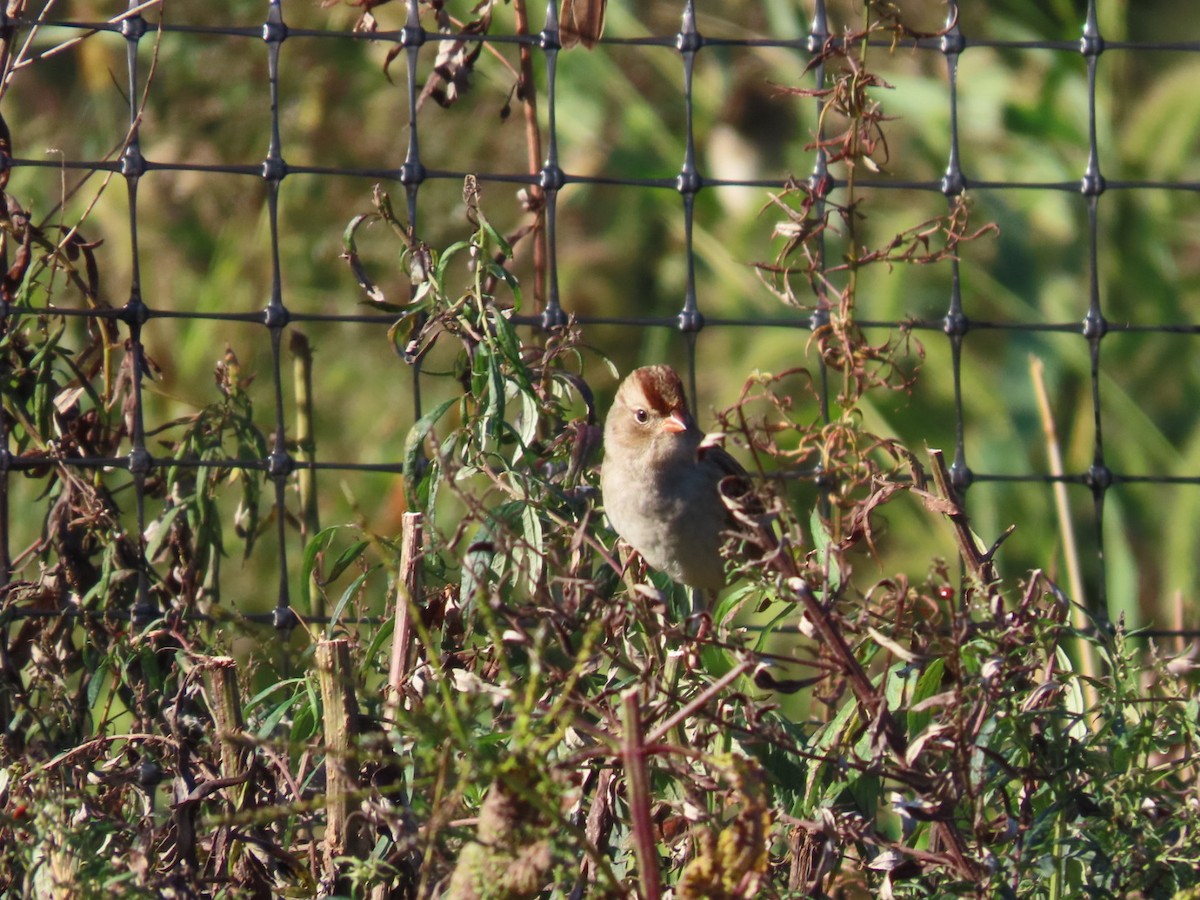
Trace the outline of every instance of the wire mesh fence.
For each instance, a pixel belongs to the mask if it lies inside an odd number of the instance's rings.
[[[484,896],[471,865],[525,880],[504,897],[545,893],[661,896],[660,869],[678,896],[820,896],[844,889],[1041,892],[1050,859],[1052,890],[1170,893],[1195,883],[1195,705],[1190,684],[1200,478],[1194,337],[1197,35],[1183,4],[837,3],[379,2],[189,6],[152,0],[99,19],[93,4],[7,2],[0,17],[3,225],[0,337],[5,383],[0,429],[1,835],[0,890],[63,888],[93,876],[147,890],[342,893],[373,883],[374,896]],[[581,475],[618,372],[665,359],[680,368],[697,409],[741,454],[774,460],[762,484],[777,526],[746,538],[762,552],[739,570],[756,595],[727,591],[698,635],[686,631],[682,593],[625,575]],[[453,264],[469,284],[460,299],[442,284]],[[845,452],[809,453],[814,434]]]
[[[49,460],[81,472],[127,470],[139,562],[135,621],[158,614],[147,547],[146,483],[167,465],[152,439],[166,405],[145,398],[145,380],[155,373],[146,346],[162,346],[168,385],[197,380],[216,354],[186,359],[171,348],[203,321],[269,380],[270,439],[264,451],[172,460],[171,465],[263,471],[272,490],[278,582],[273,622],[290,626],[297,538],[289,529],[288,496],[298,473],[400,472],[386,429],[400,435],[422,414],[422,366],[375,359],[365,371],[325,383],[318,363],[312,389],[329,428],[346,402],[372,406],[376,421],[350,445],[315,437],[315,452],[304,451],[290,426],[288,337],[302,331],[322,363],[323,345],[341,354],[346,328],[365,341],[394,325],[394,314],[352,306],[350,270],[331,274],[341,230],[336,195],[311,186],[323,181],[362,186],[379,181],[399,194],[415,233],[437,232],[458,205],[463,178],[521,193],[530,302],[512,321],[537,330],[573,319],[621,359],[632,342],[682,361],[701,399],[716,392],[705,350],[741,353],[742,369],[777,364],[787,349],[758,353],[752,340],[709,336],[778,330],[798,353],[824,319],[820,295],[794,310],[728,298],[730,290],[767,292],[744,273],[768,252],[759,215],[755,255],[721,260],[713,220],[748,201],[758,206],[796,180],[824,204],[846,193],[847,175],[829,164],[828,122],[788,108],[769,74],[790,68],[794,84],[826,88],[821,54],[845,36],[823,5],[758,13],[753,36],[685,3],[675,31],[660,11],[644,26],[620,10],[594,55],[613,65],[654,54],[654,69],[589,85],[629,92],[650,77],[661,80],[648,113],[633,95],[607,101],[617,127],[594,121],[573,80],[565,103],[559,87],[586,56],[562,49],[559,14],[552,3],[535,24],[520,16],[493,28],[490,8],[465,22],[442,10],[441,29],[428,29],[417,3],[384,22],[388,8],[286,11],[273,2],[255,19],[249,5],[178,22],[156,3],[135,4],[107,21],[86,21],[53,6],[37,15],[19,3],[6,15],[10,149],[5,161],[10,197],[37,196],[54,208],[30,211],[60,225],[63,249],[94,259],[85,237],[101,212],[71,231],[66,210],[102,178],[107,283],[86,285],[83,307],[53,302],[53,314],[103,331],[110,346],[126,342],[131,392],[126,441],[107,454],[13,446],[14,420],[4,419],[2,571],[11,580],[32,535],[32,505],[16,483]],[[1040,227],[1009,199],[1016,193],[1048,198],[1054,238],[1071,263],[1051,273],[1023,247],[1000,258],[977,245],[936,264],[933,277],[890,273],[900,288],[870,287],[882,300],[858,311],[863,329],[915,334],[931,352],[923,378],[943,385],[935,398],[916,394],[897,429],[951,451],[956,483],[996,532],[1023,514],[1045,515],[1057,484],[1060,520],[1078,529],[1084,568],[1071,585],[1102,618],[1114,609],[1165,634],[1183,624],[1155,594],[1194,589],[1187,522],[1198,475],[1185,454],[1168,449],[1191,434],[1189,338],[1196,330],[1185,299],[1187,236],[1159,250],[1181,273],[1173,302],[1157,304],[1126,296],[1129,280],[1111,272],[1131,249],[1141,196],[1175,211],[1193,196],[1197,184],[1168,161],[1162,177],[1117,142],[1123,101],[1106,66],[1194,51],[1194,42],[1107,38],[1092,6],[1078,23],[1080,36],[1068,39],[995,34],[952,4],[943,22],[936,8],[913,7],[928,29],[876,39],[904,78],[934,85],[942,131],[892,139],[897,151],[861,184],[885,205],[929,209],[966,194],[1004,228]],[[1009,169],[977,151],[978,116],[996,114],[994,100],[973,101],[976,56],[1017,77],[1046,78],[1034,91],[1044,104],[1068,103],[1060,148],[1015,148]],[[588,221],[620,220],[623,210],[654,213],[672,270],[590,275],[583,250]],[[59,149],[40,157],[23,130],[40,94],[72,83],[54,67],[102,68],[119,58],[125,61],[87,122],[38,137]],[[259,216],[254,232],[224,241],[204,229],[236,227],[218,214],[197,228],[209,249],[171,249],[187,259],[179,271],[147,230],[163,227],[164,208],[206,195],[237,198],[230,216]],[[1051,377],[1065,392],[1046,401],[1070,433],[1065,464],[1042,453],[1031,384],[1011,393],[1016,347],[1051,360]],[[198,119],[236,118],[236,128],[216,145],[161,132],[156,95],[196,108]],[[643,114],[655,114],[675,145],[632,172],[620,144]],[[179,288],[181,280],[217,281],[223,265],[241,269],[234,292],[217,299]],[[3,310],[9,328],[50,309],[10,289]],[[291,271],[294,241],[316,241],[324,269]],[[480,138],[456,143],[443,121],[473,108]],[[366,71],[380,99],[337,119],[338,91],[358,102]],[[238,82],[188,81],[199,67],[227,65]],[[1068,285],[1023,282],[1007,266],[1030,265]],[[587,284],[603,278],[606,290],[636,293],[613,310]],[[995,435],[992,418],[1025,418],[1017,435]],[[1170,544],[1175,561],[1146,563],[1140,550]],[[723,82],[731,96],[698,104],[694,94]],[[1145,427],[1165,452],[1139,452],[1135,434]],[[1047,85],[1073,71],[1075,93],[1064,99]],[[988,295],[1023,289],[1025,305],[1005,307]],[[127,235],[115,235],[120,183],[124,183]],[[480,60],[506,49],[513,59],[489,74]],[[1009,101],[1010,133],[1024,131],[1021,105]],[[289,193],[318,195],[314,203],[288,213]],[[978,278],[962,271],[974,252],[986,257]],[[292,48],[305,65],[320,64],[308,72],[288,71]],[[1158,519],[1154,494],[1180,510]],[[524,134],[513,110],[514,96],[526,101]],[[603,270],[647,264],[602,258]],[[385,55],[383,66],[367,66],[366,48]],[[304,114],[327,118],[306,131],[298,122]],[[1063,158],[1062,165],[1034,165],[1036,154]],[[1146,390],[1162,390],[1162,402],[1142,402]],[[655,194],[652,208],[630,196]],[[8,267],[22,252],[9,242]],[[1037,489],[1013,502],[1021,484]],[[109,100],[125,97],[123,117]]]

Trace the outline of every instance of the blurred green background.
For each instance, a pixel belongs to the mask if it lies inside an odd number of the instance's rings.
[[[1077,50],[1086,4],[1000,0],[965,4],[959,23],[969,43],[957,71],[960,154],[967,180],[1078,184],[1088,157],[1088,91],[1085,60]],[[709,178],[780,180],[812,170],[817,101],[786,95],[780,87],[812,87],[803,41],[813,12],[811,0],[699,0],[697,27],[708,38],[797,40],[796,47],[709,46],[697,55],[692,107],[699,168]],[[153,68],[139,134],[148,160],[186,166],[261,165],[271,138],[266,46],[258,35],[266,2],[167,3],[146,13],[174,25],[248,28],[247,34],[168,32],[140,41],[142,76]],[[281,50],[280,119],[283,157],[293,166],[396,169],[404,159],[410,128],[403,58],[383,70],[391,43],[347,36],[362,10],[287,0],[281,8],[292,33]],[[269,298],[272,270],[266,191],[260,177],[187,169],[149,172],[140,182],[137,211],[144,301],[154,310],[212,313],[261,311]],[[1183,0],[1097,3],[1101,32],[1110,45],[1096,66],[1096,123],[1102,173],[1110,181],[1199,181],[1200,55],[1191,51],[1112,47],[1113,42],[1200,40],[1200,16]],[[734,400],[748,373],[810,363],[807,329],[760,324],[804,315],[785,308],[760,281],[752,264],[775,257],[774,213],[763,188],[708,188],[696,197],[697,301],[706,316],[761,323],[706,328],[695,345],[701,423]],[[683,66],[671,47],[605,43],[559,55],[556,116],[562,167],[568,174],[622,179],[673,178],[685,157]],[[671,317],[683,306],[686,271],[681,198],[670,188],[573,184],[558,198],[558,277],[565,311],[587,317]],[[1031,355],[1043,360],[1067,472],[1082,473],[1092,462],[1094,435],[1088,348],[1081,334],[998,330],[971,331],[964,344],[962,383],[967,462],[975,472],[1019,476],[1047,472],[1047,452],[1030,372]],[[1080,323],[1087,309],[1089,253],[1086,200],[1074,189],[971,189],[973,222],[999,224],[1001,235],[965,245],[961,264],[963,308],[970,319],[1005,324]],[[1099,358],[1105,461],[1118,474],[1200,478],[1200,364],[1193,333],[1111,332]],[[1111,322],[1148,326],[1194,323],[1200,217],[1195,191],[1140,186],[1111,188],[1098,200],[1101,307]],[[12,73],[2,104],[19,160],[99,160],[120,145],[128,123],[124,38],[99,32]],[[330,322],[299,325],[314,349],[317,459],[325,462],[397,463],[414,413],[411,369],[392,351],[383,325]],[[1104,520],[1109,611],[1139,622],[1193,624],[1200,489],[1193,484],[1118,485],[1108,493]],[[879,46],[870,64],[893,88],[874,92],[887,114],[888,157],[863,196],[865,243],[878,243],[946,210],[939,192],[887,189],[888,182],[938,182],[951,147],[947,61],[938,51]],[[284,304],[295,313],[361,313],[361,294],[339,253],[346,222],[370,208],[372,177],[292,174],[281,183],[279,232]],[[163,374],[146,388],[148,429],[189,413],[215,398],[212,369],[229,345],[255,380],[251,388],[264,432],[275,427],[269,333],[261,325],[154,318],[143,338]],[[428,102],[418,116],[422,160],[428,168],[481,174],[525,172],[527,148],[521,107],[503,117],[513,87],[517,49],[505,43],[483,53],[463,101],[446,110]],[[115,306],[128,299],[131,262],[128,196],[121,179],[94,175],[57,208],[80,174],[51,166],[14,168],[8,190],[37,219],[77,224],[99,247],[103,296]],[[1063,532],[1048,484],[980,483],[967,496],[976,531],[988,542],[1012,522],[1018,526],[999,560],[1009,575],[1040,567],[1063,578]],[[919,455],[926,446],[953,450],[955,419],[950,346],[943,334],[919,332],[927,357],[914,393],[868,398],[866,426],[901,438]],[[870,320],[941,319],[949,305],[951,266],[943,264],[864,271],[859,288],[859,314]],[[382,534],[395,534],[404,502],[398,475],[344,471],[319,474],[321,524],[359,520]],[[922,512],[889,506],[880,572],[924,573],[932,556],[953,554],[947,533]],[[586,340],[625,370],[652,361],[688,362],[687,339],[669,328],[612,324],[586,326]],[[273,603],[277,554],[270,538],[224,567],[223,599],[241,609]],[[417,232],[435,248],[467,236],[458,179],[427,181],[417,193]],[[633,39],[676,32],[682,4],[610,0],[607,39]],[[1089,489],[1072,485],[1069,494],[1088,596],[1100,596],[1095,517]],[[363,257],[391,300],[404,298],[397,243],[379,227],[364,235]],[[503,231],[523,222],[515,185],[484,181],[484,209]],[[17,546],[33,539],[41,522],[36,483],[18,480]],[[934,32],[947,18],[944,2],[908,0],[897,5],[913,28]],[[71,2],[52,7],[56,20],[93,21],[120,11],[110,4]],[[45,26],[29,47],[34,57],[81,35],[76,28]],[[862,26],[860,3],[830,3],[831,30]],[[605,407],[615,384],[598,363],[586,372]],[[373,10],[384,30],[402,25],[404,6],[394,1]],[[547,122],[544,58],[534,53],[543,144]],[[1068,42],[1062,50],[969,44],[1043,40]],[[531,296],[530,247],[522,245],[514,270]],[[492,32],[513,33],[513,7],[497,5]],[[426,404],[452,388],[429,376],[421,384]],[[429,74],[439,44],[421,50],[420,76]],[[285,359],[286,422],[295,421]],[[447,9],[467,20],[472,2],[447,3]],[[541,29],[546,10],[532,2],[532,28]],[[385,183],[402,211],[403,189]],[[295,571],[299,539],[288,550]]]

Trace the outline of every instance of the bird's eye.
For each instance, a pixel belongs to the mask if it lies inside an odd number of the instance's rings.
[[[645,424],[648,420],[649,416],[645,409],[638,408],[633,412],[638,423]]]

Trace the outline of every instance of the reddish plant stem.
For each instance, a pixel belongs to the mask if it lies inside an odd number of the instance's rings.
[[[524,42],[519,45],[520,75],[518,97],[524,104],[528,171],[535,176],[541,169],[542,161],[540,130],[537,119],[537,107],[532,58],[531,46]],[[536,309],[541,309],[545,298],[547,255],[547,241],[544,225],[544,197],[540,185],[532,184],[529,188],[529,207],[534,218],[533,236],[533,259],[534,267],[533,294]],[[528,11],[525,0],[512,0],[517,34],[522,36],[530,34]]]
[[[622,694],[622,716],[623,732],[621,753],[626,773],[627,799],[630,810],[643,900],[660,900],[661,890],[656,844],[650,812],[650,799],[649,782],[645,759],[647,749],[643,739],[637,688],[630,688]]]

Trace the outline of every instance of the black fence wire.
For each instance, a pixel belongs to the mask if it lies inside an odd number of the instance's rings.
[[[843,38],[821,0],[804,5],[808,32],[749,38],[706,34],[699,26],[705,10],[683,1],[677,33],[630,37],[612,28],[598,46],[639,52],[673,48],[676,54],[684,153],[677,172],[665,177],[571,171],[557,134],[563,117],[573,113],[556,98],[556,77],[564,60],[557,0],[547,3],[541,30],[523,35],[429,30],[422,24],[420,3],[408,0],[404,25],[394,30],[291,27],[283,0],[273,0],[258,23],[202,25],[175,21],[181,9],[159,2],[130,2],[127,11],[107,21],[87,21],[0,12],[0,29],[21,47],[21,35],[55,32],[57,55],[95,34],[119,35],[125,41],[128,129],[118,154],[107,158],[43,158],[22,149],[22,123],[5,110],[12,136],[2,167],[10,177],[94,173],[124,182],[128,209],[128,288],[124,301],[109,308],[53,308],[53,315],[115,324],[135,360],[128,452],[117,456],[74,456],[54,461],[83,473],[123,468],[130,474],[139,548],[137,602],[126,614],[141,625],[159,616],[147,548],[146,482],[167,466],[265,472],[273,494],[278,582],[273,612],[246,616],[285,631],[297,623],[293,583],[297,535],[289,528],[288,491],[299,471],[400,473],[402,465],[362,445],[359,458],[302,458],[296,453],[286,397],[288,333],[302,326],[314,329],[351,325],[388,329],[396,316],[377,312],[315,311],[293,302],[280,248],[293,225],[280,207],[290,188],[304,179],[342,177],[382,182],[403,194],[408,219],[416,229],[446,213],[425,201],[433,186],[460,184],[469,174],[481,182],[539,191],[544,205],[546,283],[539,307],[512,320],[533,330],[558,326],[571,317],[585,330],[603,326],[606,334],[633,335],[650,328],[676,333],[694,395],[707,363],[698,336],[720,331],[792,329],[798,349],[829,315],[816,300],[813,311],[747,314],[711,304],[693,240],[698,200],[714,192],[745,188],[778,193],[788,187],[788,178],[721,178],[706,172],[700,148],[709,137],[693,116],[696,66],[704,57],[746,47],[792,54],[796,84],[819,90],[827,85],[821,50]],[[969,508],[980,485],[1063,484],[1088,496],[1084,546],[1096,561],[1091,609],[1104,618],[1113,493],[1142,484],[1167,494],[1200,487],[1200,471],[1168,472],[1127,467],[1112,460],[1105,440],[1112,430],[1138,425],[1105,419],[1105,349],[1118,335],[1197,335],[1200,323],[1113,314],[1100,271],[1105,255],[1122,252],[1103,241],[1105,217],[1122,195],[1164,191],[1190,197],[1200,190],[1200,181],[1113,178],[1102,137],[1120,126],[1104,120],[1097,96],[1097,69],[1116,54],[1200,53],[1200,41],[1109,40],[1102,32],[1094,0],[1088,3],[1073,41],[973,35],[950,1],[942,26],[925,36],[873,41],[880,51],[940,60],[946,75],[947,132],[926,139],[944,149],[942,177],[907,179],[898,171],[869,178],[870,191],[918,193],[952,205],[966,191],[974,197],[1020,192],[1076,196],[1087,222],[1077,239],[1084,291],[1072,317],[1060,321],[996,318],[974,307],[957,258],[947,259],[949,289],[933,316],[920,302],[902,317],[863,318],[863,329],[904,330],[949,346],[949,369],[923,375],[953,380],[952,475]],[[209,321],[258,327],[269,346],[273,430],[264,456],[194,460],[157,456],[144,401],[147,334],[166,320]],[[153,180],[162,172],[206,180],[241,179],[264,190],[270,292],[264,309],[179,309],[145,286],[143,227],[145,205],[158,203]],[[960,98],[960,60],[981,49],[1075,56],[1086,71],[1086,155],[1073,180],[991,180],[974,171],[959,147],[966,108]],[[1089,465],[1064,472],[993,468],[972,443],[972,426],[982,417],[1008,415],[1001,391],[973,397],[964,373],[975,347],[993,333],[1024,339],[1038,334],[1071,336],[1085,348],[1090,372]],[[560,197],[587,185],[679,194],[674,242],[680,246],[684,289],[673,309],[614,315],[572,307],[573,290],[561,280]],[[462,45],[520,45],[530,48],[544,80],[544,160],[536,171],[496,171],[429,156],[424,140],[430,120],[417,113],[430,58],[456,42]],[[161,66],[150,79],[147,46],[168,36],[193,41],[229,40],[235,54],[256,53],[266,77],[237,95],[268,122],[270,140],[264,157],[240,162],[156,159],[145,148],[154,124],[143,116],[143,97],[173,75]],[[362,124],[394,129],[398,154],[369,166],[296,163],[313,152],[289,145],[280,97],[301,90],[281,75],[281,61],[296,43],[312,41],[329,48],[366,42],[394,48],[389,75],[399,83],[389,118]],[[30,513],[14,503],[16,478],[47,464],[45,456],[12,452],[12,420],[0,419],[0,581],[9,587],[18,568],[13,527]],[[823,202],[847,185],[830,165],[822,142],[824,123],[814,117],[814,132],[790,149],[785,166]],[[0,312],[2,327],[49,312],[6,293]],[[36,48],[9,68],[10,98],[22,90],[22,67],[49,64],[54,56]],[[66,599],[59,609],[6,608],[5,617],[84,615]],[[1200,631],[1159,622],[1146,635],[1196,639]],[[423,413],[420,366],[409,374],[413,421]],[[1180,416],[1196,420],[1195,402],[1180,397]],[[1162,521],[1163,534],[1144,537],[1164,541],[1173,523]],[[385,378],[364,370],[363,383]],[[1171,586],[1190,593],[1195,584]],[[1185,358],[1161,365],[1190,365]],[[411,422],[392,423],[402,433]]]

